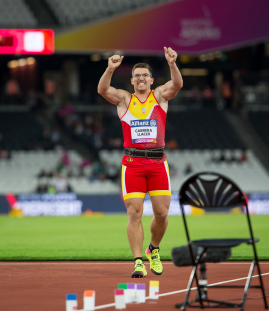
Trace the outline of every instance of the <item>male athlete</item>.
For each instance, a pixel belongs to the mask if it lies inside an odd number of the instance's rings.
[[[147,276],[147,272],[143,263],[142,253],[144,234],[142,224],[143,204],[146,193],[150,194],[154,215],[150,226],[151,236],[150,246],[146,249],[146,256],[150,262],[150,270],[157,275],[161,275],[163,271],[159,253],[159,246],[168,225],[168,211],[170,203],[171,193],[169,171],[164,151],[165,139],[165,125],[168,106],[168,100],[172,99],[183,86],[183,80],[176,63],[177,53],[170,48],[164,47],[164,53],[170,69],[171,80],[151,91],[151,86],[154,81],[151,68],[148,64],[140,63],[133,65],[131,83],[134,87],[134,94],[110,86],[112,76],[116,68],[120,66],[124,56],[115,55],[109,58],[107,68],[99,82],[98,93],[111,103],[117,106],[117,111],[122,124],[125,152],[122,161],[122,189],[128,215],[127,233],[135,264],[134,271],[131,277],[136,278]]]

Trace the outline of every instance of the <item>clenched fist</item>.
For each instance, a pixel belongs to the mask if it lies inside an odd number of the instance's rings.
[[[118,67],[118,65],[119,67],[121,63],[124,57],[125,56],[114,55],[112,56],[108,59],[108,67],[114,69]]]
[[[175,63],[175,62],[177,58],[177,53],[169,47],[169,48],[164,47],[164,51],[166,60],[167,60],[168,64],[172,64]]]

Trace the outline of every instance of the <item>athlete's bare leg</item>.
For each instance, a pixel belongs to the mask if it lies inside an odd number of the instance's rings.
[[[168,223],[168,212],[171,199],[171,197],[169,196],[150,196],[153,208],[154,216],[152,220],[150,228],[151,232],[151,244],[155,247],[159,247],[159,245],[165,233]]]
[[[143,246],[144,234],[142,223],[143,205],[144,199],[142,198],[133,198],[125,200],[126,208],[127,206],[128,219],[127,230],[127,234],[129,241],[129,242],[134,258],[138,257],[142,257],[142,250]]]

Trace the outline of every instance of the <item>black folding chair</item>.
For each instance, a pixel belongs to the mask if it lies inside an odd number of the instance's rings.
[[[184,302],[174,306],[185,310],[187,306],[191,307],[206,308],[204,307],[225,308],[230,307],[234,308],[239,307],[243,310],[245,305],[247,295],[250,287],[257,287],[261,289],[264,302],[264,308],[268,309],[260,268],[255,245],[260,239],[254,238],[248,209],[248,205],[246,197],[240,188],[230,179],[220,174],[213,172],[200,172],[189,177],[180,188],[179,195],[179,201],[182,213],[182,217],[188,242],[188,250],[191,258],[191,262],[193,267],[187,287],[187,291]],[[205,273],[205,264],[203,258],[206,258],[206,252],[212,252],[218,249],[231,248],[239,245],[244,243],[253,247],[253,259],[251,264],[246,282],[244,286],[219,285],[209,287],[233,288],[238,287],[244,288],[243,295],[241,302],[237,304],[224,301],[212,300],[207,297],[207,284],[198,281],[197,266],[200,265],[200,279]],[[218,209],[230,209],[234,207],[245,207],[245,209],[250,236],[246,238],[209,239],[191,240],[184,211],[184,205],[188,205],[210,211],[215,211]],[[255,266],[257,267],[259,278],[259,286],[250,286],[251,280]],[[197,291],[195,300],[189,301],[190,291],[195,278],[197,286]],[[194,256],[194,247],[197,250]]]

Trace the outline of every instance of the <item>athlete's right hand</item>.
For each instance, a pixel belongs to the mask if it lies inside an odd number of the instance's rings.
[[[120,66],[121,63],[124,57],[125,56],[114,55],[112,56],[108,59],[108,67],[112,69],[115,69]]]

